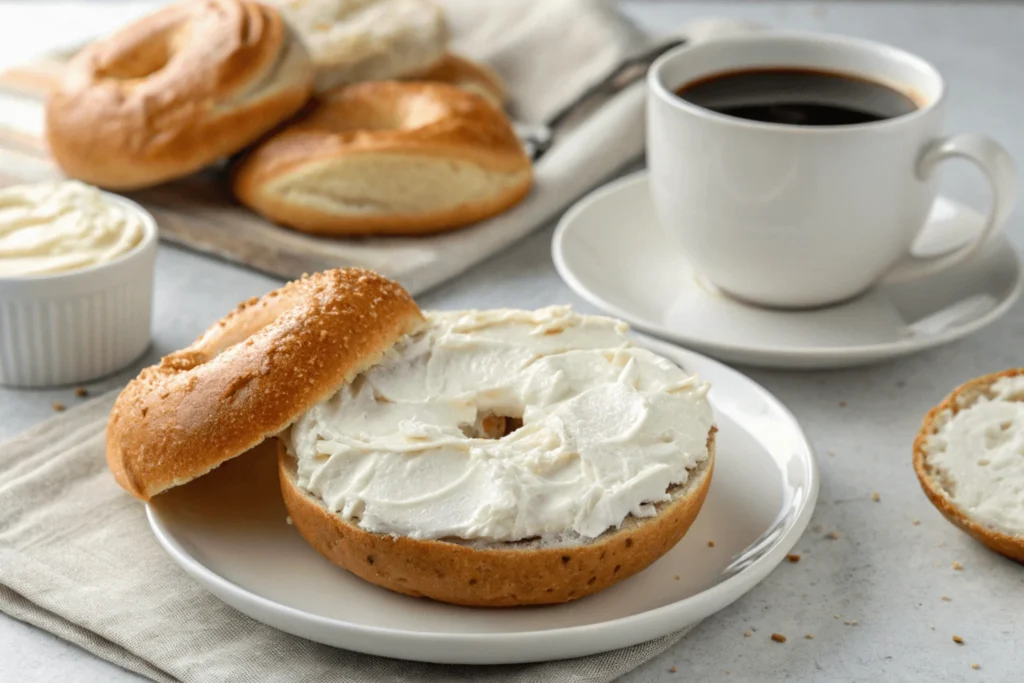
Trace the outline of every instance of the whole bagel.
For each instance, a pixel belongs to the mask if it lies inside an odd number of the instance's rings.
[[[240,201],[272,221],[305,232],[333,235],[403,234],[431,233],[460,227],[504,211],[526,195],[532,183],[532,167],[506,117],[481,98],[446,83],[390,82],[360,83],[327,93],[296,122],[255,146],[235,167],[233,189]]]
[[[288,284],[258,299],[250,299],[209,329],[189,347],[166,356],[159,364],[146,369],[122,391],[115,403],[106,429],[107,462],[118,483],[134,496],[146,500],[164,490],[196,478],[286,428],[297,417],[377,361],[396,340],[415,329],[424,321],[418,307],[403,288],[375,273],[359,269],[341,269],[320,273]]]
[[[236,152],[297,111],[307,100],[312,88],[313,66],[300,40],[295,37],[275,9],[247,0],[189,0],[160,10],[85,48],[71,60],[61,81],[46,106],[47,139],[54,158],[67,175],[109,189],[135,189],[189,174]]]

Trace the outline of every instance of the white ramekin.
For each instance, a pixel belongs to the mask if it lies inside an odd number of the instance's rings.
[[[138,215],[143,225],[142,241],[129,252],[109,262],[76,271],[42,276],[0,277],[0,385],[23,387],[55,386],[86,382],[123,369],[143,354],[150,342],[155,259],[158,242],[157,226],[151,214],[136,203],[115,195],[103,193],[105,198]]]

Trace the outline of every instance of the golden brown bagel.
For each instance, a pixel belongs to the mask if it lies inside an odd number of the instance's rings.
[[[114,190],[139,188],[189,174],[239,150],[298,110],[307,100],[312,88],[313,66],[301,42],[292,34],[275,9],[247,0],[189,0],[160,10],[85,48],[70,61],[62,81],[48,100],[46,111],[47,138],[53,156],[68,176]]]
[[[296,460],[279,444],[279,468],[283,498],[294,526],[313,547],[331,561],[367,581],[399,593],[463,605],[495,607],[560,603],[591,595],[643,570],[678,543],[695,519],[705,499],[711,481],[714,461],[714,428],[708,438],[708,458],[691,471],[688,482],[671,490],[672,500],[656,504],[657,516],[646,518],[627,517],[620,528],[610,530],[595,539],[572,546],[546,547],[530,541],[484,545],[438,540],[424,540],[368,532],[330,512],[320,500],[298,486],[296,479]]]
[[[929,440],[951,416],[972,405],[982,397],[990,397],[992,385],[1002,378],[1024,375],[1024,367],[983,376],[970,381],[957,388],[927,414],[914,443],[914,467],[925,494],[946,519],[989,548],[1018,562],[1024,563],[1024,529],[1013,530],[999,529],[978,518],[954,499],[954,494],[957,483],[949,474],[930,462]],[[1014,400],[1024,401],[1024,394]],[[1020,424],[1010,428],[1021,429]]]
[[[297,280],[258,299],[250,299],[213,326],[189,347],[166,356],[159,364],[145,369],[124,389],[116,401],[108,423],[106,437],[108,464],[120,486],[142,500],[202,475],[284,429],[301,414],[372,365],[402,336],[417,329],[423,320],[420,310],[403,288],[375,273],[359,269],[338,269]]]
[[[529,190],[532,180],[531,164],[504,115],[482,99],[448,84],[413,82],[376,82],[353,85],[328,93],[300,119],[256,146],[236,166],[233,179],[234,194],[246,205],[275,222],[301,231],[328,235],[409,234],[436,232],[460,227],[501,212],[520,200]]]
[[[475,62],[460,56],[448,53],[432,67],[407,77],[406,80],[447,83],[481,96],[499,109],[503,108],[506,98],[506,94],[503,82],[497,72],[485,64]]]

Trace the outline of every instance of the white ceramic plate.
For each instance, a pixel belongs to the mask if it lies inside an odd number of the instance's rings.
[[[553,239],[553,258],[559,274],[570,287],[590,303],[640,329],[728,361],[771,367],[812,368],[851,366],[894,358],[955,341],[995,321],[1014,304],[1024,285],[1020,257],[1004,236],[995,240],[974,257],[939,274],[898,285],[878,286],[859,298],[840,305],[807,311],[782,311],[751,306],[725,296],[700,277],[657,222],[649,196],[647,174],[645,170],[604,186],[579,201],[562,219]],[[913,247],[917,255],[934,255],[952,250],[981,228],[982,217],[971,209],[941,196],[935,203],[927,227]]]
[[[147,508],[152,531],[171,557],[204,587],[233,607],[255,619],[298,636],[360,652],[418,661],[473,664],[519,663],[581,656],[632,645],[679,630],[727,606],[761,581],[796,543],[811,517],[818,490],[818,474],[811,449],[794,417],[777,399],[747,377],[706,357],[654,340],[643,340],[650,348],[712,382],[711,399],[718,423],[716,467],[706,503],[688,534],[676,547],[646,570],[594,596],[560,606],[494,609],[460,607],[399,595],[364,582],[320,557],[286,521],[286,511],[280,499],[273,450],[263,448],[229,462],[210,474],[156,498]]]

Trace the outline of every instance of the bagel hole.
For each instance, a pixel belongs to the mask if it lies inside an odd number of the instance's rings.
[[[176,51],[174,34],[164,34],[134,45],[129,49],[118,54],[116,58],[109,62],[100,66],[98,75],[105,78],[128,81],[144,79],[163,69],[170,61]]]
[[[476,421],[472,424],[463,424],[459,427],[467,438],[489,439],[501,439],[520,429],[523,425],[522,415],[508,415],[490,411],[478,412]]]

